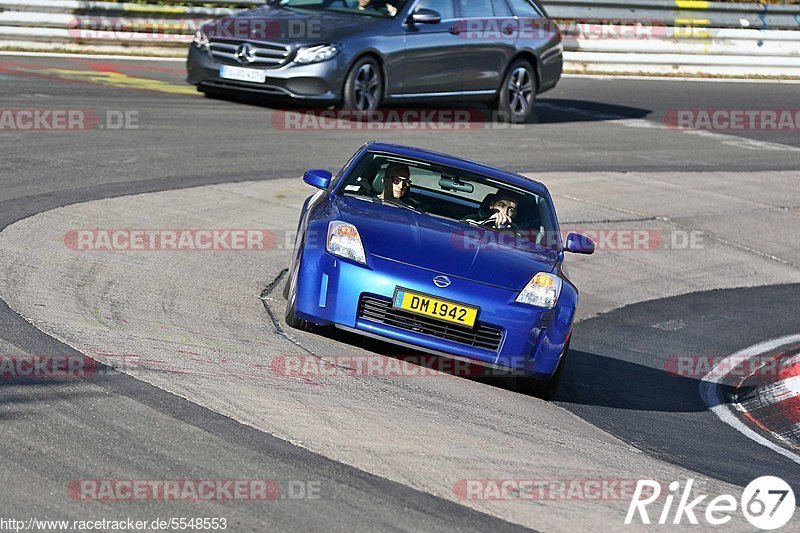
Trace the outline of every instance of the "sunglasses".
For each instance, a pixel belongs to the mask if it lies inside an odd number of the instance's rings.
[[[411,182],[412,183],[410,179],[409,178],[401,177],[393,177],[392,180],[393,184],[397,185],[404,182],[408,185],[410,186]]]

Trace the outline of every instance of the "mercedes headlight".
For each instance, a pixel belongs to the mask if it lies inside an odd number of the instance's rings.
[[[193,44],[199,48],[204,49],[208,49],[210,45],[208,37],[202,29],[198,29],[193,39]]]
[[[336,56],[339,52],[341,48],[339,45],[333,44],[326,45],[322,45],[303,47],[299,49],[294,60],[295,63],[304,64],[308,64],[326,61]]]
[[[532,278],[520,293],[516,299],[517,302],[544,308],[554,308],[561,290],[562,282],[560,278],[552,274],[543,272],[539,272]]]
[[[366,264],[366,259],[364,250],[360,236],[357,229],[354,225],[340,221],[331,221],[329,224],[326,249],[330,254],[364,264]]]

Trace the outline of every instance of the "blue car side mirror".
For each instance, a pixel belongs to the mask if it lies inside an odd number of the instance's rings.
[[[575,253],[588,254],[592,254],[595,249],[595,244],[593,240],[583,235],[572,232],[568,234],[566,239],[565,250]]]
[[[326,189],[329,185],[332,178],[332,173],[326,170],[318,169],[313,169],[305,171],[303,178],[304,182],[314,187],[322,189]]]

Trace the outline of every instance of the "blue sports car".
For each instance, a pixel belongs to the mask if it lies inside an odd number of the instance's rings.
[[[594,242],[573,232],[562,240],[551,196],[544,185],[526,177],[467,160],[417,148],[373,142],[361,147],[335,177],[325,170],[308,170],[302,179],[319,190],[303,204],[286,287],[286,321],[292,327],[307,328],[312,324],[335,327],[423,351],[475,363],[516,376],[518,390],[549,400],[555,393],[566,358],[579,293],[563,268],[564,251],[593,254]]]

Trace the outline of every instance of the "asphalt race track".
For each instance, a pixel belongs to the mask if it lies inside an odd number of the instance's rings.
[[[800,136],[796,130],[679,131],[664,122],[679,109],[796,109],[798,85],[791,84],[567,78],[538,101],[537,122],[518,129],[485,123],[468,131],[286,130],[285,108],[272,103],[207,99],[183,84],[181,62],[0,56],[0,110],[83,110],[97,121],[78,131],[30,131],[0,127],[0,354],[85,354],[104,364],[89,379],[0,379],[0,429],[5,451],[0,476],[2,517],[53,519],[166,519],[184,516],[225,517],[232,531],[291,530],[596,530],[621,528],[629,500],[548,499],[530,502],[464,498],[456,487],[466,479],[618,479],[695,480],[711,494],[738,491],[757,476],[778,475],[800,492],[800,444],[784,456],[745,437],[711,413],[699,394],[701,376],[673,376],[666,370],[675,356],[713,357],[732,353],[765,340],[800,333],[797,302],[800,297]],[[402,349],[341,334],[287,330],[268,315],[284,316],[278,289],[258,298],[266,288],[280,285],[300,204],[311,192],[298,178],[306,168],[338,169],[362,142],[372,139],[406,143],[464,156],[534,176],[551,188],[562,225],[599,232],[642,230],[659,242],[645,249],[628,249],[609,239],[594,256],[569,258],[569,270],[582,295],[563,387],[550,405],[516,393],[504,381],[455,377],[333,379],[314,384],[268,372],[281,356],[402,355]],[[75,253],[63,238],[74,228],[178,228],[266,228],[278,235],[277,245],[265,253]],[[280,485],[279,501],[83,501],[68,490],[72,482],[84,480],[267,479]],[[740,517],[728,529],[753,530]],[[695,246],[681,246],[687,235],[700,236]]]
[[[759,476],[779,472],[793,486],[800,484],[800,471],[796,463],[770,455],[764,456],[758,444],[741,440],[741,436],[727,426],[720,426],[696,392],[702,376],[676,376],[665,372],[668,359],[677,354],[720,354],[733,353],[750,345],[753,338],[777,338],[797,327],[796,302],[800,285],[780,285],[768,287],[702,292],[632,305],[580,323],[575,332],[581,334],[572,350],[568,385],[559,391],[559,403],[576,414],[664,460],[688,466],[692,470],[742,485]],[[754,317],[752,303],[759,301],[769,302],[769,311]],[[698,427],[707,428],[701,436],[691,429]],[[670,323],[667,328],[657,326]]]

